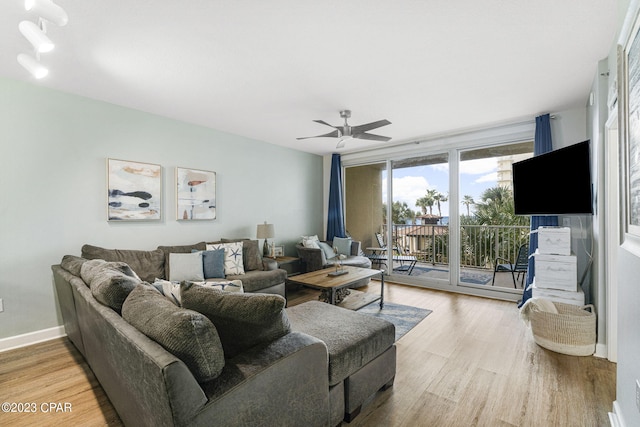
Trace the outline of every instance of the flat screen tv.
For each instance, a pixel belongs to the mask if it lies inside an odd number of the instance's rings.
[[[533,157],[529,159],[512,164],[513,180],[514,209],[516,215],[546,215],[593,214],[589,140]]]

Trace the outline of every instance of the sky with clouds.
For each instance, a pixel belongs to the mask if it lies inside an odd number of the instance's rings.
[[[420,166],[394,170],[393,185],[394,201],[406,202],[411,210],[421,210],[415,206],[415,201],[426,194],[427,189],[434,189],[443,194],[448,195],[449,167],[448,162],[436,165]],[[483,191],[497,185],[497,158],[487,158],[464,161],[460,163],[460,197],[470,196],[478,202]],[[382,187],[383,191],[382,198],[386,201],[387,176],[385,171],[383,175]],[[449,202],[444,202],[441,206],[443,216],[449,216]],[[433,206],[433,213],[438,214],[437,207]]]

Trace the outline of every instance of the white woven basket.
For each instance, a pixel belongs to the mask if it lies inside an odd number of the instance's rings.
[[[577,356],[589,356],[595,353],[596,335],[596,317],[594,305],[577,306],[553,301],[558,313],[552,313],[540,310],[535,304],[530,307],[529,318],[535,342],[542,347],[558,353]]]

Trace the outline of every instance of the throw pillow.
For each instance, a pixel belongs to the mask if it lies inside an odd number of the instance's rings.
[[[64,269],[74,275],[80,277],[81,273],[81,268],[83,264],[87,261],[86,259],[71,255],[64,255],[60,265]]]
[[[333,241],[333,247],[337,249],[337,253],[342,255],[349,256],[351,255],[351,251],[352,239],[350,238],[345,238],[335,237]]]
[[[202,251],[203,255],[203,270],[205,279],[218,278],[224,278],[225,253],[224,249],[219,249],[215,250],[208,250]],[[192,250],[192,252],[197,252],[197,250]]]
[[[244,293],[243,285],[241,280],[215,280],[211,281],[206,281],[199,284],[202,286],[208,287],[226,292],[233,292]]]
[[[317,235],[312,235],[314,236],[302,236],[302,243],[303,247],[310,248],[319,248],[318,241],[319,243],[319,239]]]
[[[260,270],[260,271],[264,270],[263,262],[258,240],[242,239],[228,239],[222,238],[220,242],[225,243],[242,242],[243,246],[243,264],[245,272],[247,271]]]
[[[86,244],[82,246],[82,258],[89,259],[100,259],[111,262],[125,262],[132,270],[136,272],[141,279],[148,282],[152,282],[157,278],[165,277],[165,258],[163,252],[159,250],[148,251],[138,250],[107,249]]]
[[[180,293],[180,282],[173,282],[165,280],[160,279],[156,279],[153,285],[160,293],[166,297],[173,303],[178,306],[181,306]]]
[[[289,333],[291,328],[288,318],[284,309],[286,301],[282,296],[273,294],[241,293],[222,292],[218,290],[185,282],[181,286],[181,295],[183,307],[200,312],[209,318],[217,329],[226,357],[231,358],[256,345],[270,342]]]
[[[336,255],[333,248],[328,243],[324,242],[318,242],[318,244],[320,248],[323,252],[327,260],[328,260],[335,257]]]
[[[191,253],[194,249],[199,251],[206,250],[206,245],[204,241],[195,244],[187,245],[162,246],[158,246],[157,250],[160,250],[164,255],[164,275],[155,277],[160,278],[169,279],[171,275],[170,274],[170,264],[169,259],[171,253]],[[152,280],[146,280],[149,282],[153,282],[153,278]]]
[[[241,275],[245,273],[243,262],[243,246],[242,242],[236,242],[230,243],[207,244],[205,249],[209,250],[224,249],[225,253],[225,263],[224,270],[225,276],[230,275]]]
[[[122,317],[141,332],[155,341],[175,356],[182,360],[191,371],[198,382],[204,382],[217,378],[225,366],[224,352],[216,328],[207,317],[194,311],[181,308],[177,306],[163,296],[150,285],[141,284],[134,289],[124,303],[122,311]]]
[[[202,253],[203,252],[199,251],[198,252],[188,253],[171,253],[169,258],[170,266],[170,274],[169,281],[178,281],[189,280],[200,281],[204,280]]]
[[[119,262],[107,262],[103,260],[90,260],[82,264],[81,271],[81,277],[90,288],[93,296],[101,303],[120,313],[124,302],[130,293],[141,281],[125,263]]]

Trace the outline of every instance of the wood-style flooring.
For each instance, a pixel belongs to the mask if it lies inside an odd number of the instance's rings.
[[[385,284],[385,300],[430,309],[434,312],[397,342],[397,374],[393,388],[373,396],[350,426],[498,426],[562,426],[599,427],[609,425],[607,413],[615,399],[615,364],[595,357],[574,357],[557,354],[538,347],[523,322],[514,303],[417,288],[394,284]],[[0,402],[36,403],[37,413],[0,413],[0,425],[15,426],[122,426],[121,422],[97,381],[76,349],[66,338],[0,353]],[[293,288],[288,290],[288,304],[295,305],[316,298],[319,291],[303,288]],[[42,412],[50,403],[71,403],[71,412]],[[359,289],[379,293],[379,284],[373,280],[368,288]]]

